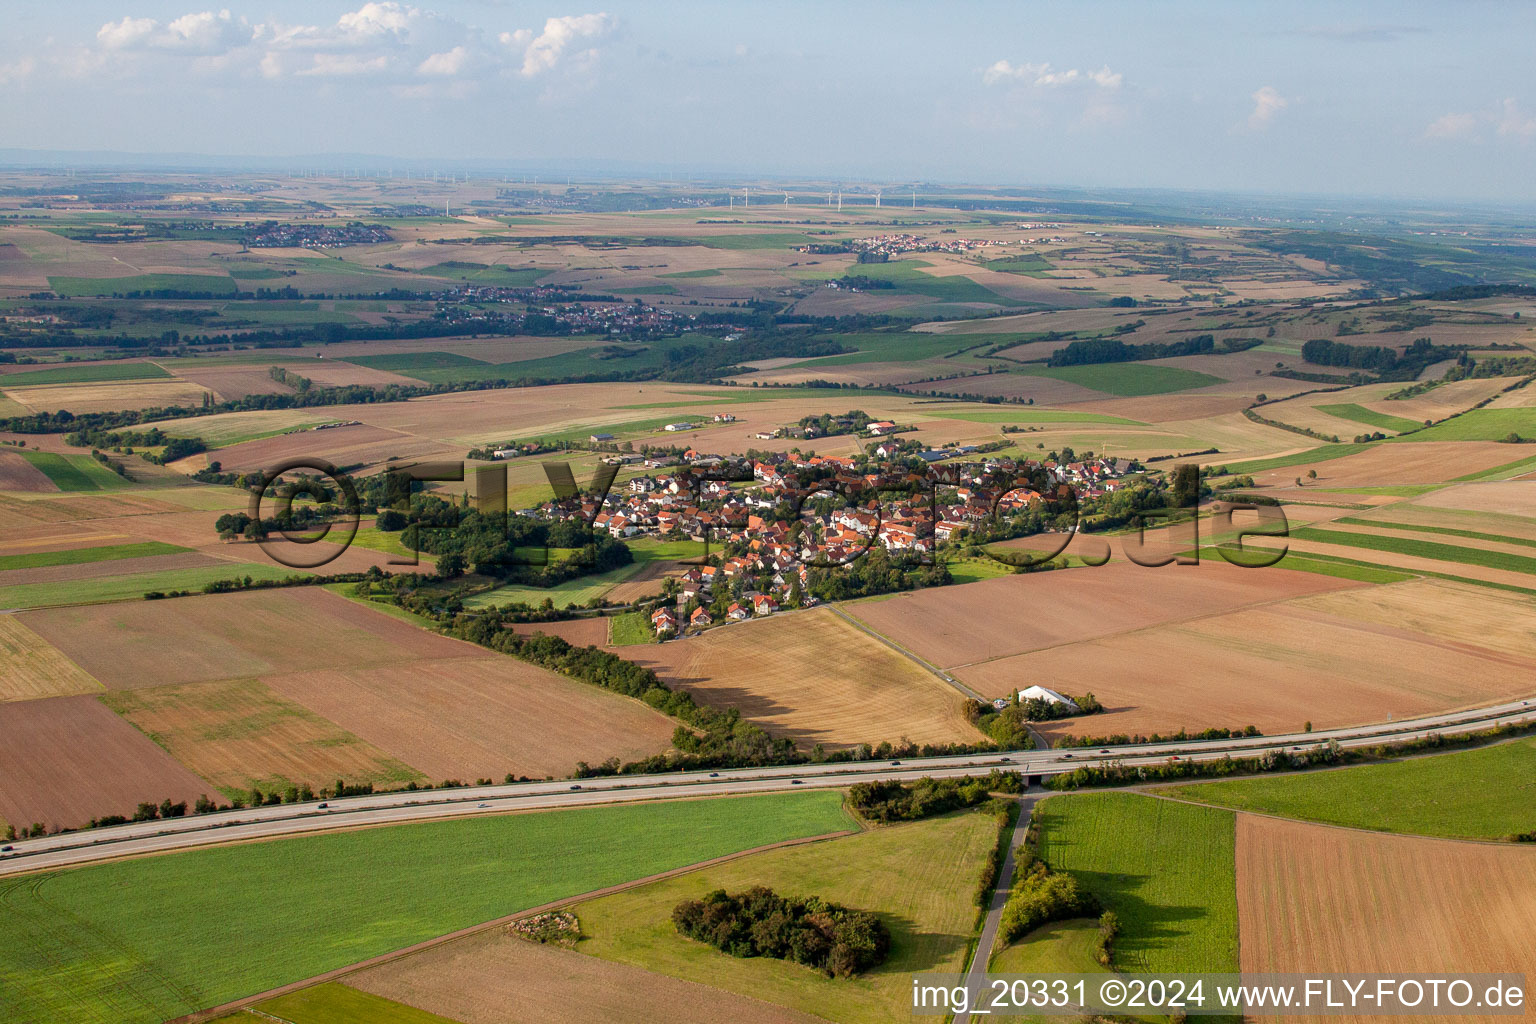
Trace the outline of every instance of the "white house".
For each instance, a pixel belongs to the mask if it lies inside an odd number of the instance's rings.
[[[1075,701],[1053,690],[1036,685],[1032,685],[1025,689],[1018,691],[1018,700],[1021,704],[1026,701],[1032,699],[1044,700],[1050,703],[1067,705],[1074,711],[1080,710]]]

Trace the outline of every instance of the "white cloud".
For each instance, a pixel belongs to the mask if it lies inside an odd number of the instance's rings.
[[[373,57],[355,54],[314,53],[309,65],[294,72],[299,76],[336,77],[350,77],[383,72],[390,66],[388,57],[381,55]]]
[[[598,61],[600,40],[616,31],[617,21],[601,11],[550,17],[539,27],[498,31],[437,13],[406,0],[354,0],[333,20],[293,22],[249,19],[226,9],[194,10],[176,16],[142,17],[132,13],[98,26],[93,38],[56,46],[23,62],[0,64],[0,83],[14,82],[47,69],[62,77],[148,77],[167,72],[206,81],[217,75],[274,81],[296,78],[379,78],[403,97],[458,95],[477,88],[493,75],[534,80],[559,70],[581,75]]]
[[[1442,116],[1427,126],[1424,133],[1425,138],[1447,140],[1472,138],[1478,133],[1479,117],[1471,113],[1450,113]]]
[[[0,85],[8,85],[20,82],[29,77],[36,69],[36,61],[31,57],[24,57],[19,60],[8,64],[0,63]]]
[[[1496,136],[1521,140],[1536,139],[1536,117],[1526,112],[1515,98],[1510,97],[1482,111],[1447,113],[1429,124],[1424,130],[1423,137],[1429,140],[1487,142],[1490,127]]]
[[[255,32],[244,19],[235,19],[227,9],[218,12],[208,11],[188,13],[163,25],[155,19],[126,17],[119,21],[106,23],[97,31],[97,42],[106,50],[124,51],[154,49],[203,56],[222,54],[250,42]]]
[[[109,49],[121,49],[130,48],[147,42],[157,29],[159,23],[152,19],[146,18],[136,19],[125,16],[120,22],[103,24],[97,34],[98,43]]]
[[[1272,122],[1276,115],[1290,104],[1277,90],[1270,86],[1263,86],[1254,92],[1251,97],[1255,104],[1253,111],[1249,115],[1247,121],[1248,128],[1253,131],[1262,131]]]
[[[558,64],[566,50],[577,40],[598,38],[612,31],[614,21],[607,13],[591,13],[576,16],[552,17],[547,20],[541,33],[527,42],[520,73],[526,77],[531,77],[552,69]],[[517,46],[532,35],[527,29],[519,32],[503,34],[502,40]],[[586,58],[593,56],[592,51],[588,50],[578,56]]]
[[[431,54],[417,66],[417,72],[422,75],[439,76],[454,76],[460,74],[469,62],[469,50],[461,45],[444,52]]]
[[[1047,88],[1090,84],[1107,89],[1118,89],[1122,84],[1124,77],[1106,66],[1096,71],[1085,72],[1078,69],[1054,70],[1049,63],[1026,63],[1015,65],[1004,59],[996,62],[982,72],[983,82],[988,85],[1018,83]]]
[[[1503,101],[1497,120],[1497,132],[1503,136],[1517,136],[1523,138],[1536,137],[1536,118],[1523,112],[1514,98],[1507,98]]]

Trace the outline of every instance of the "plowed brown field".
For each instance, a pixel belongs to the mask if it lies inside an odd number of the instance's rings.
[[[817,609],[713,629],[701,635],[658,645],[626,647],[626,657],[656,670],[665,680],[691,692],[701,702],[740,710],[743,716],[807,748],[819,742],[830,748],[906,738],[918,743],[976,742],[982,735],[963,719],[961,693],[908,659],[844,620],[829,609]]]
[[[167,753],[92,696],[84,695],[9,703],[0,714],[0,817],[19,827],[39,821],[48,826],[80,826],[94,816],[131,813],[139,802],[192,801],[212,787],[172,759]]]
[[[629,1024],[633,1022],[673,1020],[712,1024],[813,1024],[819,1019],[746,996],[630,966],[509,937],[501,929],[448,943],[348,978],[349,986],[469,1024],[506,1024],[513,1021],[538,1021],[550,1024]]]
[[[626,762],[667,749],[676,723],[640,703],[502,655],[460,643],[460,657],[413,661],[408,665],[314,671],[270,676],[266,680],[273,690],[319,714],[436,780],[450,779],[500,778],[507,773],[535,777],[568,775],[580,760],[596,765],[614,756]]]
[[[396,785],[423,778],[421,774],[310,711],[279,697],[258,680],[248,679],[114,691],[102,700],[198,775],[227,792],[248,790],[255,785],[267,792],[306,782],[318,789],[339,777],[353,783]]]
[[[1536,849],[1386,835],[1239,814],[1235,853],[1243,972],[1332,972],[1371,973],[1516,972],[1536,977],[1536,944],[1531,941],[1531,921],[1536,918]],[[1371,1021],[1380,1016],[1275,1017],[1284,1021]],[[1495,1022],[1511,1018],[1476,1015],[1445,1019]]]
[[[953,588],[930,589],[850,606],[848,611],[877,631],[940,667],[956,667],[1195,618],[1311,594],[1359,586],[1339,579],[1278,569],[1242,569],[1207,559],[1197,566],[1140,567],[1122,560],[1117,550],[1114,561],[1102,567],[1006,576]]]

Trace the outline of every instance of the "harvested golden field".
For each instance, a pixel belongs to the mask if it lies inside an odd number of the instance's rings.
[[[1441,975],[1445,971],[1536,974],[1536,945],[1531,942],[1530,924],[1536,917],[1536,849],[1381,834],[1240,814],[1237,823],[1236,867],[1243,972],[1331,972]],[[1284,1021],[1375,1021],[1379,1016],[1274,1017]],[[1473,1015],[1454,1020],[1498,1022],[1509,1017]]]
[[[1031,684],[1092,690],[1107,710],[1101,714],[1053,724],[1046,729],[1078,735],[1131,734],[1253,725],[1268,733],[1300,730],[1306,720],[1322,728],[1409,717],[1533,695],[1536,690],[1536,646],[1514,654],[1503,650],[1536,620],[1529,607],[1503,637],[1485,645],[1474,636],[1458,636],[1453,623],[1422,633],[1392,618],[1377,601],[1379,592],[1405,586],[1409,592],[1385,605],[1431,615],[1445,595],[1414,582],[1370,588],[1355,602],[1359,590],[1274,603],[1054,647],[956,669],[956,676],[986,694],[1001,694],[1016,686]],[[1476,619],[1475,600],[1459,594],[1463,617]]]
[[[700,702],[739,710],[742,716],[807,748],[821,743],[830,749],[906,738],[918,743],[976,742],[981,736],[964,718],[960,693],[907,658],[850,624],[828,607],[727,626],[669,643],[628,648],[625,656],[657,671],[666,681],[692,693]]]
[[[184,379],[212,392],[218,401],[227,401],[250,395],[275,394],[293,394],[293,389],[272,379],[266,367],[234,366],[229,367],[185,368],[174,363],[168,368]]]
[[[21,614],[21,620],[113,690],[253,677],[330,668],[361,670],[403,665],[424,659],[462,656],[464,645],[314,587],[306,587],[35,611]]]
[[[813,1024],[821,1019],[715,987],[516,938],[497,929],[447,943],[346,978],[349,986],[467,1024],[505,1024],[512,1021],[538,1021],[550,1024],[629,1024],[641,1021],[682,1020],[706,1024]]]
[[[66,409],[75,414],[172,406],[199,406],[208,390],[194,383],[173,378],[169,380],[134,381],[94,384],[45,385],[10,388],[4,393],[33,412],[48,412]]]
[[[9,450],[0,450],[0,491],[51,492],[58,492],[58,487],[49,477],[16,452]],[[18,415],[26,415],[25,410]]]
[[[1123,560],[1116,544],[1115,560],[1104,566],[1000,577],[958,587],[918,591],[851,605],[848,610],[871,628],[931,662],[945,668],[963,666],[1291,598],[1357,586],[1344,580],[1277,569],[1242,569],[1208,559],[1195,566],[1140,567]]]
[[[267,792],[280,791],[288,785],[308,783],[318,789],[339,777],[351,782],[399,786],[424,776],[301,706],[283,700],[259,680],[245,679],[114,691],[101,700],[192,771],[228,795],[258,787]]]
[[[1507,464],[1522,454],[1518,448],[1498,442],[1405,442],[1374,446],[1353,455],[1316,463],[1281,467],[1252,475],[1260,486],[1286,484],[1298,477],[1306,478],[1309,470],[1316,469],[1317,481],[1308,481],[1308,487],[1388,486],[1444,483],[1457,477]]]
[[[0,717],[0,818],[19,826],[39,821],[50,827],[83,826],[91,817],[131,813],[139,802],[193,801],[209,787],[93,696],[82,695],[15,702],[5,705]]]
[[[0,702],[101,692],[104,687],[61,653],[24,625],[13,615],[0,616]]]
[[[507,773],[536,777],[569,775],[580,760],[596,765],[610,758],[631,761],[667,750],[676,722],[639,702],[466,643],[455,643],[457,656],[359,668],[339,667],[268,676],[265,681],[274,690],[434,779],[500,778]]]
[[[1470,657],[1485,657],[1495,653],[1505,655],[1525,664],[1536,659],[1536,598],[1432,578],[1321,595],[1291,601],[1286,607],[1324,615],[1339,621],[1436,640],[1455,649],[1464,649]]]
[[[392,384],[411,386],[418,385],[420,381],[407,376],[333,359],[327,359],[322,363],[308,362],[287,367],[290,371],[313,381],[317,384],[329,387],[356,385],[375,387],[384,387]]]
[[[63,582],[144,573],[198,568],[223,564],[221,560],[196,552],[179,553],[136,558],[117,559],[76,564],[0,571],[0,588],[27,584]]]
[[[124,532],[71,523],[45,522],[7,529],[0,538],[0,556],[61,551],[125,543],[137,539]]]
[[[1458,509],[1467,511],[1529,517],[1536,514],[1536,483],[1529,477],[1506,481],[1466,483],[1419,497],[1413,504],[1429,507]],[[1494,529],[1483,532],[1499,532]]]
[[[302,456],[318,457],[336,465],[380,462],[391,456],[408,459],[434,454],[446,457],[447,453],[441,445],[392,430],[363,424],[301,431],[231,445],[207,456],[221,462],[224,472],[241,472],[267,469],[285,460]]]

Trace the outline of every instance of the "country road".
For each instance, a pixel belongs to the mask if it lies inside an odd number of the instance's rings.
[[[1420,739],[1432,734],[1452,735],[1504,725],[1536,723],[1535,699],[1388,723],[1288,735],[1089,748],[993,752],[937,757],[623,776],[377,794],[309,803],[268,806],[71,832],[18,841],[0,855],[0,876],[251,839],[482,814],[646,800],[722,796],[805,789],[843,788],[861,781],[985,775],[994,770],[1017,771],[1036,778],[1109,763],[1153,764],[1175,758],[1197,761],[1215,760],[1228,756],[1258,756],[1271,751],[1300,751],[1334,740],[1346,748]]]

